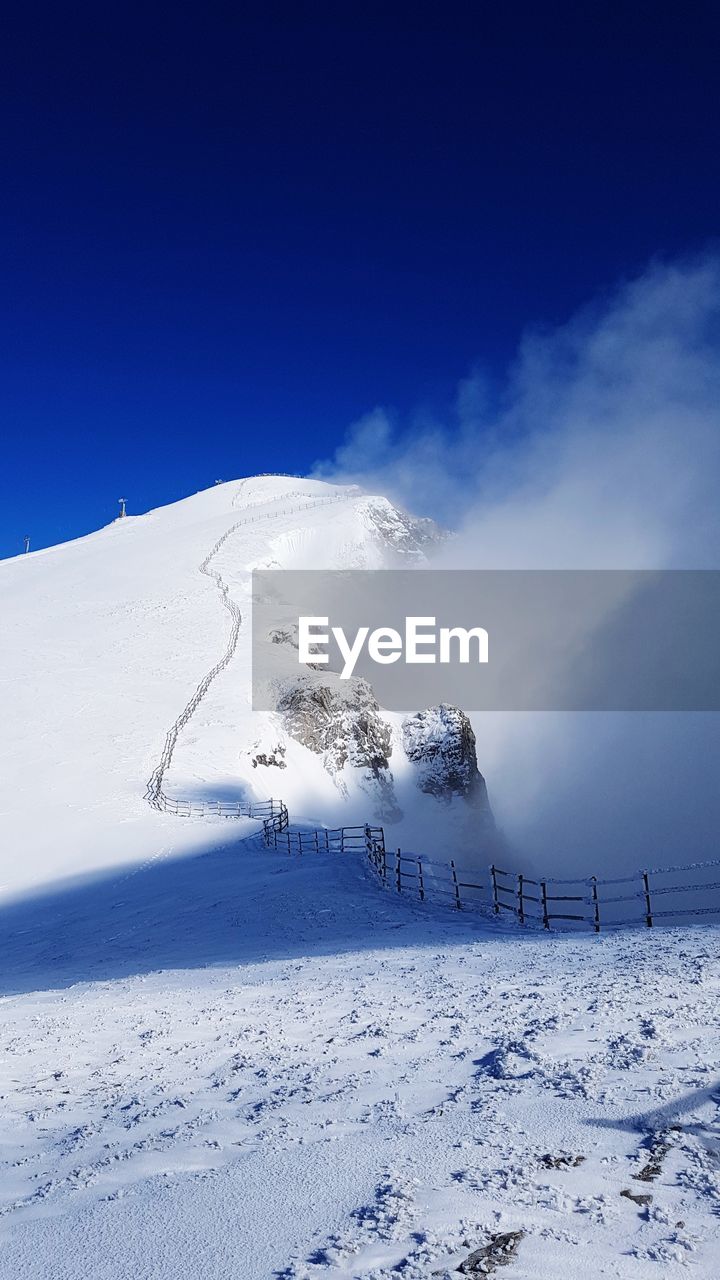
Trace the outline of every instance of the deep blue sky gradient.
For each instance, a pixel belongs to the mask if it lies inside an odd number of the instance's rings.
[[[268,470],[303,471],[334,449],[353,420],[382,403],[407,422],[418,405],[442,410],[474,365],[499,381],[525,327],[561,322],[584,302],[659,256],[697,251],[719,234],[718,6],[690,4],[261,5],[5,6],[0,20],[3,194],[0,204],[0,432],[0,555],[16,554],[27,531],[35,548],[86,532],[113,517],[122,493],[137,512],[238,475]]]

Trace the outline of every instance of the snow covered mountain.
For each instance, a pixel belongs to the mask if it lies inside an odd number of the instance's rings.
[[[252,820],[179,819],[146,798],[283,796],[297,822],[345,821],[383,803],[388,834],[428,844],[434,815],[443,811],[447,858],[489,812],[471,727],[459,708],[421,708],[406,717],[387,717],[362,681],[342,694],[326,676],[287,687],[287,701],[261,716],[250,710],[248,598],[251,567],[364,567],[424,562],[434,529],[352,489],[279,476],[229,483],[59,547],[0,564],[2,688],[0,966],[0,1280],[229,1280],[445,1280],[502,1267],[509,1280],[550,1280],[587,1274],[636,1280],[687,1275],[714,1280],[720,1248],[717,1053],[720,976],[716,926],[560,937],[380,889],[360,860],[323,850],[301,858],[246,842]]]
[[[221,485],[142,516],[129,517],[76,541],[0,564],[5,621],[0,640],[5,726],[0,763],[0,809],[6,849],[19,852],[4,859],[0,884],[5,894],[32,884],[151,858],[166,848],[190,851],[208,834],[150,809],[144,798],[149,777],[167,795],[228,801],[282,797],[296,821],[330,825],[380,818],[398,824],[395,841],[427,840],[436,801],[417,782],[415,769],[404,751],[401,719],[373,711],[386,757],[368,769],[369,749],[357,725],[367,725],[365,695],[344,687],[342,708],[326,714],[326,742],[344,732],[355,745],[341,757],[297,732],[298,716],[253,712],[250,707],[250,569],[255,568],[377,568],[420,563],[442,536],[431,522],[409,518],[384,498],[365,496],[356,489],[292,477],[264,476]],[[451,815],[459,829],[470,821],[461,804]],[[168,754],[162,747],[170,726],[177,726]]]

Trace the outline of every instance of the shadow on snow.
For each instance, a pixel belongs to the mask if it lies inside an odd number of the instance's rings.
[[[414,899],[383,890],[363,861],[348,855],[313,853],[299,857],[265,850],[257,838],[234,838],[191,855],[176,856],[52,885],[0,907],[0,992],[5,995],[67,987],[79,982],[108,980],[166,970],[269,961],[416,945],[461,946],[490,928],[494,939],[519,936],[517,928],[500,929],[484,915],[418,904]]]

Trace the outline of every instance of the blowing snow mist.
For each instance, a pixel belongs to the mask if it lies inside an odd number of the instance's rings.
[[[380,408],[358,423],[332,461],[319,464],[315,474],[358,482],[452,526],[455,533],[433,568],[717,568],[720,528],[720,259],[708,256],[690,263],[656,266],[557,330],[526,336],[504,387],[491,393],[478,373],[463,383],[448,421],[398,428]],[[720,807],[715,777],[720,743],[720,719],[715,713],[535,713],[474,714],[479,764],[487,780],[494,809],[518,860],[548,871],[606,872],[649,862],[660,865],[715,856]]]

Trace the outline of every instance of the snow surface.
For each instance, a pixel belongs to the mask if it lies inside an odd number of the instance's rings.
[[[0,885],[6,893],[48,880],[199,847],[207,841],[207,831],[149,811],[144,796],[147,781],[160,756],[166,732],[203,677],[225,650],[230,625],[215,581],[197,571],[216,542],[238,524],[213,561],[242,612],[248,612],[252,565],[379,566],[384,562],[369,515],[372,502],[353,489],[287,477],[265,477],[219,486],[145,515],[119,520],[88,538],[0,563],[4,624],[0,638],[0,667],[5,728],[0,745],[0,813],[6,850]],[[232,797],[252,791],[263,799],[280,780],[271,770],[267,787],[247,760],[243,776],[240,757],[268,720],[250,711],[250,626],[243,626],[231,671],[209,693],[179,742],[167,784],[184,795]],[[298,815],[312,810],[309,800],[337,800],[321,765],[302,751],[302,784],[293,790],[291,769],[282,778],[287,803],[302,800]]]
[[[0,1277],[177,1280],[418,1280],[447,1275],[497,1231],[526,1232],[505,1275],[512,1278],[717,1276],[720,1253],[720,1049],[718,1045],[719,931],[713,926],[593,936],[550,937],[385,893],[363,865],[336,855],[289,857],[260,849],[252,821],[181,820],[151,809],[143,795],[168,729],[227,646],[230,622],[215,582],[197,571],[213,546],[236,524],[213,563],[243,613],[251,564],[366,566],[384,563],[377,525],[403,532],[388,503],[317,482],[265,477],[224,485],[67,545],[0,564],[5,624],[0,641],[4,726],[0,763],[0,827],[3,837],[0,969],[2,976]],[[325,771],[298,745],[283,772],[252,770],[245,750],[269,728],[249,707],[249,629],[242,625],[237,649],[179,738],[164,784],[172,794],[281,796],[299,819],[326,818],[337,801]],[[649,1183],[636,1177],[647,1164],[656,1168]],[[621,1192],[653,1196],[647,1206]]]

